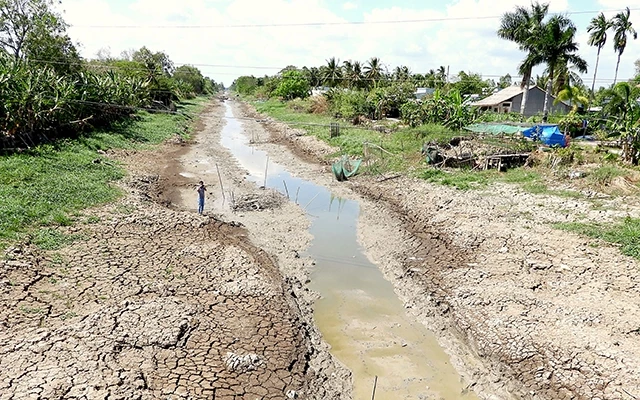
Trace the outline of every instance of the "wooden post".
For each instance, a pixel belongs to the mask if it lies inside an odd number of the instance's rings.
[[[219,180],[220,185],[223,199],[223,203],[226,199],[226,197],[225,197],[223,185],[220,172],[219,169],[218,165],[216,162],[216,167],[217,173]]]
[[[376,374],[374,382],[372,397],[372,400],[376,399],[375,398],[375,394],[377,385],[377,382],[378,378]]]
[[[269,159],[269,157],[267,154],[266,161],[265,171],[264,178],[264,184],[263,186],[265,190],[267,187],[267,175]]]

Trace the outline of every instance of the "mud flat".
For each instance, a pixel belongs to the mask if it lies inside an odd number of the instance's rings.
[[[592,221],[608,222],[620,217],[640,215],[637,198],[600,198],[597,204],[587,198],[570,199],[526,193],[513,186],[501,184],[482,190],[464,192],[408,178],[401,178],[380,182],[374,177],[359,177],[347,183],[332,182],[325,156],[337,150],[284,125],[257,114],[251,107],[243,106],[244,115],[263,121],[261,125],[271,133],[271,143],[263,144],[272,156],[282,144],[316,167],[296,167],[299,161],[281,160],[288,170],[321,183],[335,192],[360,196],[361,216],[358,225],[358,237],[368,257],[379,265],[409,310],[436,334],[442,346],[449,352],[452,362],[481,398],[571,399],[631,399],[640,397],[640,302],[639,265],[636,259],[621,255],[617,247],[552,228],[551,223],[588,219]]]

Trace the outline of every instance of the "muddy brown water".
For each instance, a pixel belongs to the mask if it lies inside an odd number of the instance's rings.
[[[360,211],[358,202],[333,196],[327,188],[293,176],[280,165],[271,161],[267,162],[267,153],[252,146],[249,138],[243,132],[241,120],[234,118],[231,106],[225,102],[225,124],[221,137],[221,144],[231,152],[242,167],[248,171],[247,179],[261,186],[265,184],[265,166],[267,166],[266,185],[284,194],[304,208],[311,220],[309,231],[314,237],[305,255],[316,261],[311,276],[311,288],[321,295],[314,308],[314,317],[325,341],[331,345],[331,353],[353,372],[354,382],[353,399],[371,399],[375,388],[375,399],[477,399],[476,395],[469,390],[451,364],[448,356],[439,345],[434,335],[421,324],[416,322],[408,315],[389,282],[385,280],[379,268],[368,260],[357,240],[357,224]]]

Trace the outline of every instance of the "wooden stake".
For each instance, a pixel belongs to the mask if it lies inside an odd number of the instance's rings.
[[[296,206],[298,203],[298,197],[300,189],[300,185],[297,189],[296,193],[295,202]]]
[[[318,192],[307,204],[304,208],[305,209],[319,196],[320,192]]]
[[[286,182],[284,179],[283,182],[286,193],[288,200],[290,200],[289,192],[287,186]]]
[[[374,382],[372,397],[372,400],[376,399],[375,398],[375,394],[377,385],[377,382],[378,378],[376,374]]]
[[[264,184],[263,186],[265,190],[267,186],[267,175],[269,159],[269,157],[267,154],[266,161],[265,171],[264,178]]]
[[[220,172],[219,169],[217,162],[216,164],[216,168],[219,179],[219,181],[221,189],[223,200],[224,202],[226,199],[226,197],[225,197],[223,185]]]

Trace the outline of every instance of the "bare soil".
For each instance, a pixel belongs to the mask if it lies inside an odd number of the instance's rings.
[[[379,265],[409,309],[439,336],[441,344],[448,351],[460,373],[474,383],[473,388],[482,398],[555,399],[631,399],[640,397],[640,264],[633,258],[622,255],[618,247],[552,228],[554,222],[586,221],[609,222],[621,217],[640,215],[637,198],[600,196],[588,200],[526,193],[514,185],[496,184],[484,190],[462,191],[404,177],[382,181],[379,177],[360,176],[345,183],[338,183],[330,177],[327,156],[338,151],[277,121],[266,119],[263,125],[271,134],[273,144],[265,145],[274,158],[281,144],[318,167],[312,168],[286,157],[278,160],[294,172],[339,191],[360,195],[362,213],[359,226],[359,238],[369,257]],[[245,115],[265,120],[250,107],[244,105]]]
[[[9,249],[0,261],[0,399],[65,399],[69,398],[110,399],[206,398],[227,399],[341,398],[348,391],[349,372],[335,366],[310,322],[310,306],[295,293],[304,293],[302,282],[282,275],[276,258],[252,244],[239,222],[224,222],[212,215],[199,216],[182,197],[184,191],[191,191],[195,182],[178,174],[184,170],[181,159],[204,149],[197,142],[218,132],[222,124],[217,113],[220,106],[214,103],[206,112],[193,143],[174,141],[153,152],[118,152],[110,155],[126,164],[130,176],[121,184],[127,195],[119,202],[85,212],[84,223],[64,230],[80,239],[59,251],[44,251],[27,242]],[[300,242],[291,245],[305,245],[303,234]],[[304,224],[306,219],[301,218],[295,223]]]

